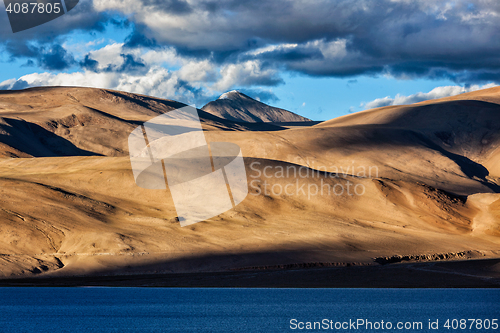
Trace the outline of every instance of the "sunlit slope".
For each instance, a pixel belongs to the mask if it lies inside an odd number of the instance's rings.
[[[359,126],[378,127],[384,129],[398,129],[411,131],[423,135],[430,141],[446,151],[464,157],[485,167],[491,177],[498,178],[500,174],[499,164],[498,163],[500,150],[498,150],[500,141],[500,86],[437,100],[428,101],[411,105],[383,107],[337,118],[316,126],[321,128],[334,127],[344,127]]]
[[[145,190],[135,184],[128,155],[127,138],[131,131],[143,122],[184,104],[137,95],[93,89],[67,88],[41,88],[0,94],[1,146],[4,158],[0,160],[0,270],[3,277],[39,274],[87,274],[144,273],[222,270],[247,267],[305,263],[374,264],[377,257],[464,252],[494,256],[500,249],[500,197],[495,162],[498,157],[498,105],[492,102],[497,94],[485,89],[488,101],[443,101],[373,110],[335,119],[314,127],[284,130],[279,128],[240,124],[200,113],[207,141],[235,142],[240,146],[244,157],[251,194],[235,209],[203,222],[181,229],[169,190]]]
[[[69,157],[65,158],[11,159],[0,162],[1,220],[1,271],[4,276],[35,273],[46,270],[69,274],[78,274],[148,264],[157,264],[156,271],[175,271],[217,270],[240,267],[308,262],[371,263],[375,257],[398,254],[443,253],[474,250],[487,251],[498,249],[498,195],[485,203],[468,203],[463,199],[425,185],[384,179],[357,178],[322,174],[307,178],[283,177],[265,177],[264,167],[268,172],[290,167],[288,163],[258,159],[248,159],[248,179],[252,186],[251,193],[236,209],[192,226],[181,228],[168,190],[144,190],[135,185],[127,158]],[[187,259],[211,255],[239,254],[229,262],[204,261],[194,265]],[[353,192],[356,185],[363,185],[363,195],[340,194],[340,187],[328,194],[314,188],[341,186],[346,190],[349,181]],[[479,207],[487,210],[493,218],[485,228],[474,218],[480,214]],[[276,253],[264,262],[259,254],[264,252]],[[291,184],[285,195],[277,190]],[[264,181],[269,185],[267,191],[263,187]]]

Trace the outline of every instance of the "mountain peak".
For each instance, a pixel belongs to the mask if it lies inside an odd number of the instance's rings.
[[[232,90],[221,95],[218,99],[219,100],[223,100],[227,99],[228,100],[247,99],[253,99],[248,96],[244,94],[237,90]]]
[[[270,106],[257,100],[252,98],[237,90],[233,90],[223,94],[216,100],[209,103],[202,107],[202,110],[222,118],[233,121],[242,122],[306,122],[311,120],[286,110]]]

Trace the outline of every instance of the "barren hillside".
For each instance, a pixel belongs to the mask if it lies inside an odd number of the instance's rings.
[[[203,222],[181,229],[169,190],[145,190],[135,184],[128,155],[127,138],[131,131],[143,122],[183,105],[177,102],[113,91],[85,88],[39,88],[0,94],[1,141],[0,178],[0,270],[2,277],[98,274],[116,274],[221,271],[250,267],[327,263],[331,265],[376,265],[387,257],[404,256],[422,261],[426,258],[476,258],[500,256],[500,180],[499,158],[500,91],[496,88],[437,101],[371,110],[339,118],[310,128],[284,129],[272,125],[235,123],[200,111],[200,116],[207,141],[233,142],[239,145],[244,156],[250,192],[246,199],[234,209]]]

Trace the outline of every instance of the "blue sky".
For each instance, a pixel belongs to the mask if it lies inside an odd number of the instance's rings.
[[[301,1],[297,0],[252,1],[226,0],[82,0],[74,9],[58,19],[25,31],[12,33],[4,6],[0,4],[0,89],[18,89],[35,86],[60,85],[85,86],[115,89],[173,99],[200,107],[226,91],[237,89],[266,103],[293,111],[315,120],[324,120],[378,106],[411,103],[433,98],[443,97],[496,85],[500,80],[500,2],[495,0],[448,1],[372,0]]]

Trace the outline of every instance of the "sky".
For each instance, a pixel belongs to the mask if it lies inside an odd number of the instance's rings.
[[[376,107],[412,103],[494,86],[500,83],[500,0],[449,1],[445,0],[212,0],[81,0],[75,8],[57,19],[25,31],[13,33],[3,3],[0,7],[0,90],[17,89],[39,86],[81,86],[113,89],[171,99],[200,107],[227,91],[239,90],[260,101],[298,113],[314,120],[324,120]]]

